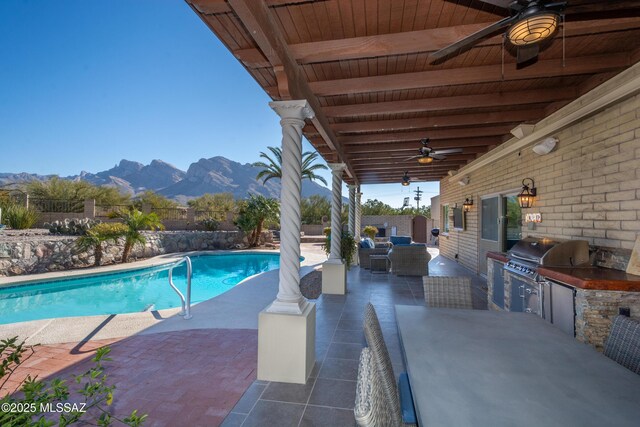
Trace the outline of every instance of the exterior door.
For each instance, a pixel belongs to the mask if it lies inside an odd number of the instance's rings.
[[[418,215],[413,218],[412,229],[412,241],[419,243],[427,243],[427,218],[422,215]]]
[[[486,254],[491,251],[502,252],[508,251],[516,242],[522,238],[522,213],[518,203],[516,195],[499,195],[481,198],[480,211],[479,268],[480,274],[487,275],[487,263]]]

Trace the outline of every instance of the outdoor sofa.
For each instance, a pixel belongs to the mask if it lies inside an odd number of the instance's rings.
[[[427,250],[426,244],[418,243],[400,243],[394,244],[392,249],[388,253],[391,263],[392,272],[397,275],[416,276],[428,276],[428,266],[431,256]]]
[[[360,268],[370,269],[370,255],[385,255],[388,253],[390,246],[388,242],[380,243],[375,243],[371,238],[362,239],[359,245],[358,252]]]

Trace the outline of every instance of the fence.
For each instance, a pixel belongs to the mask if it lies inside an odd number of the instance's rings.
[[[19,203],[37,210],[39,217],[36,227],[44,227],[45,223],[67,219],[80,219],[84,218],[95,219],[105,222],[115,222],[119,219],[110,218],[110,214],[117,212],[126,212],[131,209],[131,205],[96,205],[95,200],[89,199],[83,201],[77,200],[55,199],[34,199],[23,193],[17,197],[13,198],[14,203]],[[187,230],[206,230],[207,228],[201,221],[211,218],[218,221],[218,229],[227,231],[238,230],[233,221],[233,212],[210,210],[196,210],[192,208],[183,207],[169,208],[155,208],[143,203],[142,211],[146,213],[156,213],[166,229],[170,231]]]

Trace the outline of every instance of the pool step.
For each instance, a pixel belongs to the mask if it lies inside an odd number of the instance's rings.
[[[155,309],[155,304],[149,304],[143,311],[143,312],[147,312],[154,311]]]

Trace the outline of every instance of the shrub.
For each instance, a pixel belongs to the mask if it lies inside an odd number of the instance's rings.
[[[55,221],[51,223],[45,223],[44,225],[52,234],[67,235],[84,235],[93,227],[99,224],[101,221],[87,218],[82,219],[65,219],[61,221]]]
[[[113,416],[108,409],[112,402],[115,386],[108,384],[103,362],[112,360],[108,357],[110,351],[109,347],[97,348],[95,356],[91,360],[96,364],[87,371],[74,377],[78,386],[77,393],[83,397],[85,406],[82,411],[72,409],[69,388],[65,380],[55,378],[45,382],[29,376],[20,383],[21,392],[6,396],[0,399],[0,406],[13,406],[24,409],[16,412],[0,411],[0,426],[22,426],[27,427],[59,425],[64,426],[77,423],[104,426],[109,426],[115,421],[131,426],[139,426],[143,424],[148,415],[138,415],[136,410],[123,419]],[[25,346],[24,341],[19,344],[16,337],[0,341],[0,385],[5,385],[15,370],[35,353],[34,346]],[[71,410],[60,413],[58,423],[51,420],[51,413],[46,410],[48,405],[69,404]]]
[[[36,224],[38,222],[39,216],[38,212],[31,208],[27,208],[23,206],[14,204],[6,204],[2,210],[2,219],[5,224],[14,229],[26,229],[33,228]]]
[[[343,260],[344,260],[348,270],[353,263],[356,251],[356,243],[354,237],[348,232],[343,231],[341,237],[341,256]],[[331,239],[330,228],[326,227],[325,230],[325,241],[322,246],[327,256],[330,255],[331,247]]]
[[[364,227],[363,232],[366,236],[372,239],[374,239],[375,236],[379,231],[377,227],[370,225],[368,225]]]
[[[204,219],[200,221],[199,222],[198,224],[204,227],[206,231],[215,231],[219,228],[220,222],[213,218],[209,217]]]

